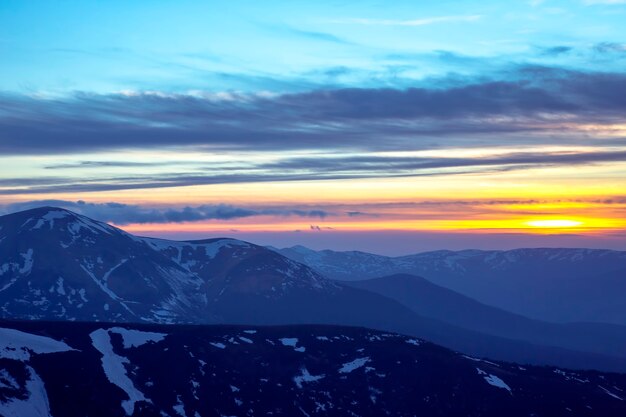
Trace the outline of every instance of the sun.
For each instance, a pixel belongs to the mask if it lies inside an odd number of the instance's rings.
[[[526,224],[529,226],[541,228],[566,228],[575,227],[579,226],[583,224],[583,222],[574,220],[562,219],[548,219],[546,220],[538,220],[528,221]]]

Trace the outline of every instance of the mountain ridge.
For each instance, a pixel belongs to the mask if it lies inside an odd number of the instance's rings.
[[[433,251],[398,257],[389,257],[361,252],[315,251],[301,247],[278,249],[281,254],[306,264],[327,277],[342,281],[360,280],[402,273],[420,276],[438,285],[455,291],[483,303],[534,319],[552,322],[596,322],[626,325],[626,307],[621,296],[626,290],[626,252],[600,249],[528,248],[503,251],[470,250],[458,251]]]
[[[487,334],[544,345],[556,346],[573,349],[624,357],[626,344],[626,326],[592,323],[550,323],[532,319],[494,307],[486,305],[447,288],[441,287],[421,277],[405,274],[395,275],[359,281],[343,281],[344,285],[364,289],[388,297],[401,303],[422,316],[438,319],[457,326]]]
[[[119,229],[89,222],[68,211],[59,213],[54,207],[0,217],[0,261],[0,316],[7,318],[116,322],[264,324],[322,324],[355,325],[418,336],[473,355],[527,363],[552,364],[565,367],[626,370],[626,358],[540,345],[483,334],[419,315],[394,300],[368,291],[346,287],[324,277],[306,266],[260,246],[231,239],[215,239],[187,242],[135,237]],[[89,225],[77,229],[76,222]]]

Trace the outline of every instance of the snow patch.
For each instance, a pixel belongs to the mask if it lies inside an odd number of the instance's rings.
[[[608,395],[612,397],[621,401],[624,401],[624,399],[616,394],[601,386],[597,386]]]
[[[293,380],[297,387],[299,388],[303,388],[303,383],[308,383],[317,381],[325,377],[325,375],[324,374],[318,375],[311,375],[308,370],[304,367],[302,368],[301,369],[301,374],[294,377]]]
[[[33,262],[34,264],[33,257],[33,249],[27,249],[29,250],[25,253],[21,255],[24,260],[24,264],[22,268],[19,269],[20,274],[29,275],[32,270]]]
[[[486,363],[497,367],[501,366],[496,363],[486,360],[472,357],[467,355],[461,355],[465,358],[475,362],[481,362]]]
[[[251,246],[248,243],[232,239],[221,239],[219,241],[207,244],[202,244],[204,247],[206,256],[212,259],[218,254],[223,247],[233,247],[238,246],[243,247],[247,247]]]
[[[57,286],[56,291],[59,295],[66,295],[66,293],[64,287],[64,279],[61,277],[59,277],[56,283]]]
[[[479,368],[476,368],[477,371],[479,375],[482,375],[486,382],[491,385],[509,391],[509,393],[512,393],[511,389],[503,380],[496,376],[492,374],[489,374]]]
[[[54,225],[54,219],[60,219],[70,216],[66,211],[56,210],[51,210],[41,217],[37,222],[31,229],[32,230],[38,229],[42,228],[44,224],[49,224],[49,229],[53,229]]]
[[[359,368],[363,367],[366,363],[370,362],[370,358],[368,357],[361,357],[363,358],[358,358],[350,362],[344,363],[338,372],[341,373],[350,373]]]
[[[2,369],[1,371],[0,369],[0,389],[6,388],[11,389],[19,389],[20,387],[19,383],[14,379],[6,369]]]
[[[293,347],[294,350],[298,352],[305,352],[306,348],[301,346],[302,347],[296,347],[296,346],[298,342],[298,338],[281,338],[280,341],[284,346],[288,346]]]
[[[182,417],[186,417],[187,415],[185,411],[184,403],[183,403],[180,395],[177,395],[177,404],[173,406],[174,411],[180,416]]]
[[[0,414],[4,417],[51,417],[48,398],[43,382],[31,366],[26,366],[29,373],[29,378],[26,382],[25,387],[28,395],[25,399],[17,398],[12,398],[5,402],[0,401]]]
[[[12,359],[24,361],[30,360],[30,354],[40,354],[70,351],[75,350],[63,342],[47,337],[32,334],[12,329],[4,328],[0,328],[0,358]]]
[[[128,395],[129,399],[122,401],[121,406],[129,417],[134,413],[135,403],[141,401],[151,402],[136,388],[127,374],[125,364],[131,363],[128,359],[115,353],[113,349],[108,331],[104,329],[98,329],[91,333],[90,336],[93,345],[102,355],[101,361],[104,372],[110,382],[120,388]]]
[[[126,305],[125,301],[112,291],[108,286],[108,279],[112,272],[121,266],[128,261],[128,259],[124,259],[104,274],[102,278],[102,281],[95,276],[95,275],[89,268],[82,264],[80,266],[83,270],[92,280],[96,285],[112,299],[119,302],[119,304],[131,314],[131,315],[136,316],[136,314]],[[108,304],[105,304],[105,310],[108,310]]]
[[[123,340],[123,345],[125,349],[133,347],[137,347],[145,344],[149,342],[153,342],[156,343],[161,341],[168,335],[164,333],[148,332],[136,330],[131,330],[119,327],[115,327],[107,330],[111,333],[115,333],[121,335]]]

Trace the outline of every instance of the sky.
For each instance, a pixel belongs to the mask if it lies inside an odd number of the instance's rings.
[[[535,246],[626,248],[626,24],[626,0],[447,1],[288,1],[23,1],[6,0],[0,3],[0,214],[43,205],[60,206],[118,226],[135,234],[181,239],[227,236],[280,247],[300,244],[317,249],[358,250],[394,255],[441,249],[503,249]]]

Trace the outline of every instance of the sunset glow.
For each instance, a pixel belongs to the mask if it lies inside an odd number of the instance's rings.
[[[302,9],[270,2],[259,8],[236,1],[230,7],[191,2],[197,22],[171,5],[127,5],[123,15],[110,15],[102,4],[88,9],[77,3],[73,13],[63,14],[49,4],[15,3],[2,22],[4,64],[0,76],[0,192],[3,212],[46,204],[67,207],[137,233],[183,238],[254,234],[254,238],[272,245],[279,234],[295,244],[332,235],[337,248],[356,248],[363,242],[354,233],[410,233],[421,249],[430,247],[424,234],[446,235],[454,245],[454,233],[475,234],[477,246],[495,248],[525,245],[564,245],[557,235],[569,236],[566,245],[626,248],[626,175],[624,42],[624,25],[616,7],[586,4],[549,5],[544,2],[488,2],[478,7],[460,3],[452,15],[473,17],[450,22],[447,5],[408,3],[388,10],[372,5],[334,7],[321,1]],[[417,246],[389,247],[390,253],[406,253]],[[555,15],[564,20],[559,36],[553,31]],[[424,23],[416,26],[399,24],[407,16]],[[384,25],[370,24],[374,17],[387,14]],[[96,37],[90,27],[113,28]],[[508,42],[494,42],[504,31],[511,34]],[[129,36],[139,27],[149,36]],[[54,46],[39,52],[42,42]]]
[[[584,223],[580,221],[570,220],[536,220],[534,221],[530,221],[526,224],[533,227],[548,228],[567,228],[580,226],[584,224]]]

